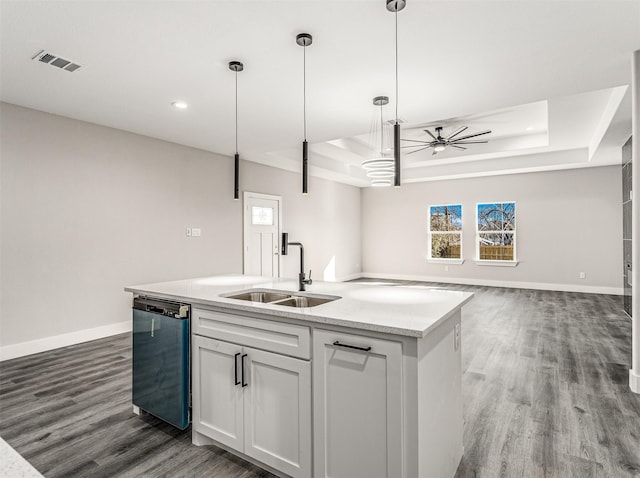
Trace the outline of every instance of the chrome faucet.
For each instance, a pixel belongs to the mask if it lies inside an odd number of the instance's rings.
[[[292,245],[300,247],[300,270],[298,278],[299,280],[299,291],[305,291],[305,285],[312,285],[311,274],[311,269],[309,272],[309,278],[306,278],[304,266],[304,247],[302,243],[298,242],[288,242],[288,233],[282,233],[282,255],[288,255],[288,246]]]

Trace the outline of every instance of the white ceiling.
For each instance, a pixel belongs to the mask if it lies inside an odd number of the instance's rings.
[[[307,50],[307,118],[311,173],[362,187],[368,183],[359,165],[367,156],[366,138],[370,129],[373,96],[389,95],[388,116],[394,114],[394,17],[385,8],[385,0],[209,1],[1,1],[1,99],[7,102],[229,155],[234,153],[234,74],[227,67],[228,60],[242,60],[246,69],[239,74],[239,148],[242,158],[299,172],[302,131],[302,48],[294,43],[297,32],[311,32],[315,41]],[[564,1],[407,0],[407,7],[399,15],[399,115],[403,120],[403,138],[417,137],[427,125],[466,126],[471,130],[491,129],[490,143],[472,148],[462,154],[421,152],[403,157],[404,182],[619,163],[619,148],[631,132],[631,53],[640,47],[640,0]],[[84,66],[73,74],[30,59],[43,48]],[[182,112],[170,106],[174,100],[184,100],[191,106]]]

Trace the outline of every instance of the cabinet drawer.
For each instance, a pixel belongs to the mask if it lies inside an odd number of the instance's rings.
[[[227,341],[278,353],[306,359],[310,359],[310,332],[309,327],[279,322],[262,318],[233,314],[216,310],[193,308],[192,313],[192,329],[195,334]]]

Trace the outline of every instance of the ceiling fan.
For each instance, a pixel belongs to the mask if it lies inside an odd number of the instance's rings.
[[[428,148],[433,148],[432,156],[444,150],[448,147],[464,150],[468,149],[460,145],[479,143],[487,143],[487,140],[469,140],[472,138],[491,133],[491,130],[488,130],[473,134],[457,137],[469,127],[465,126],[460,127],[447,137],[442,136],[443,127],[439,126],[435,128],[435,135],[428,129],[423,130],[434,140],[430,141],[426,141],[406,139],[401,140],[417,144],[412,145],[402,146],[402,148],[419,148],[407,153],[410,154],[421,151]]]

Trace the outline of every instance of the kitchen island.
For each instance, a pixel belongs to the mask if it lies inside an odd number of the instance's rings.
[[[215,444],[280,476],[350,478],[366,477],[409,478],[453,477],[463,454],[460,331],[461,307],[473,297],[470,293],[439,290],[427,287],[406,287],[349,283],[314,283],[307,292],[298,292],[298,282],[292,280],[232,275],[175,281],[126,287],[136,295],[181,301],[192,305],[192,442],[197,445]]]

